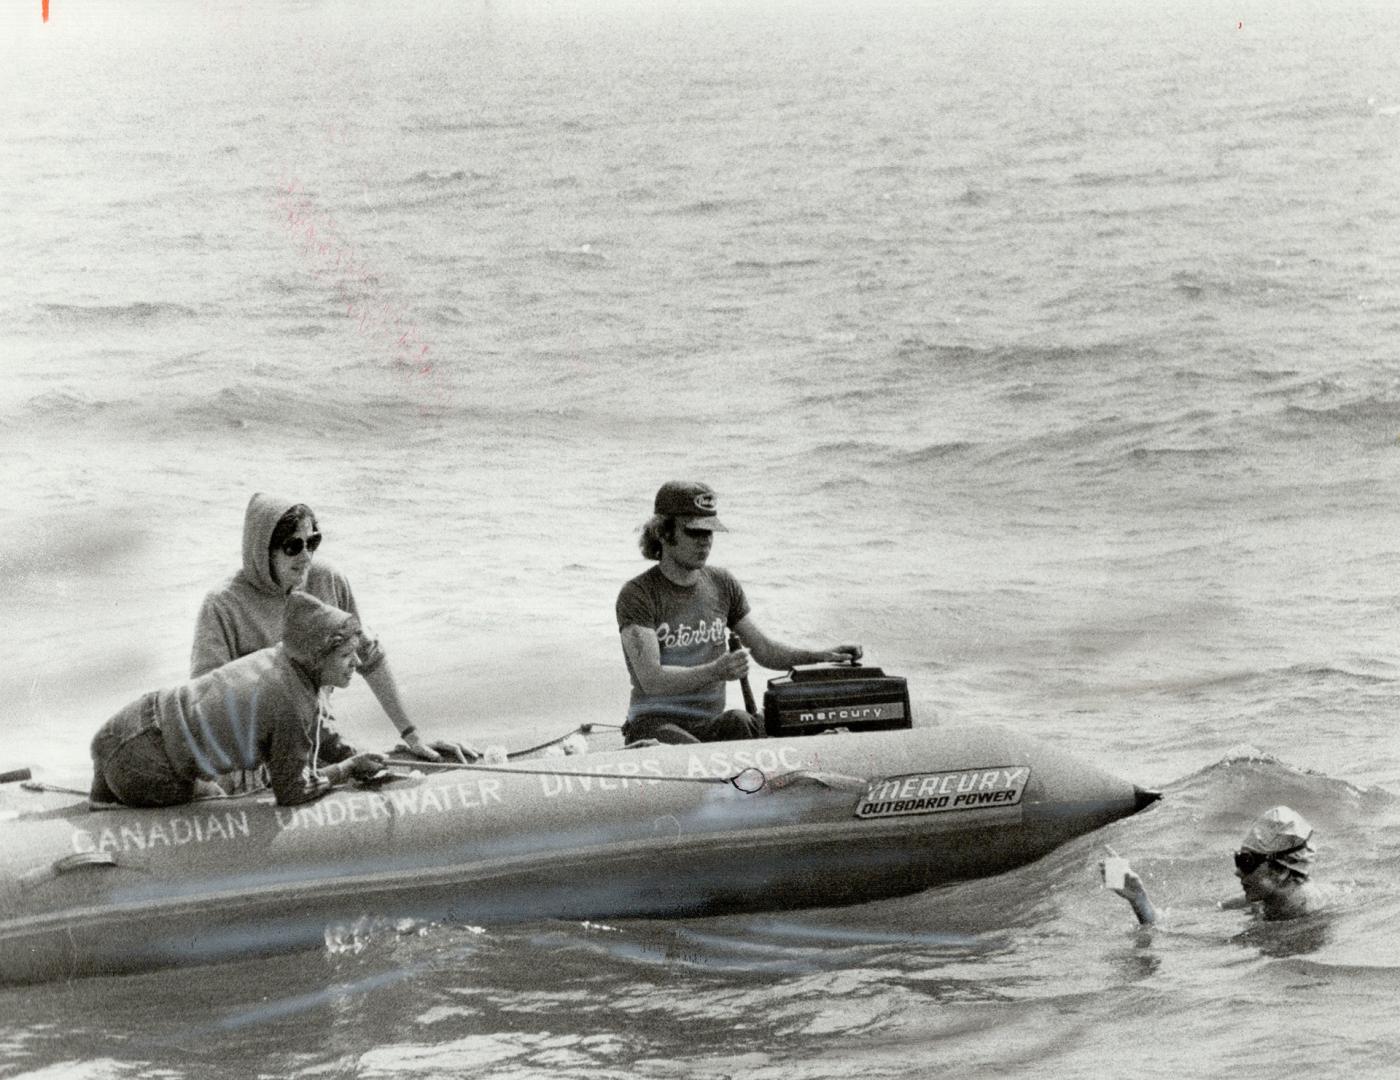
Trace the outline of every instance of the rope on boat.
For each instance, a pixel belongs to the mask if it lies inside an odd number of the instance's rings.
[[[53,785],[37,781],[28,781],[20,784],[21,788],[28,791],[43,793],[56,793],[80,795],[85,797],[89,795],[89,791],[57,785]]]
[[[562,743],[576,734],[588,735],[596,728],[608,728],[620,730],[622,725],[596,723],[584,723],[556,738],[534,746],[506,753],[507,759],[515,759],[523,757]]]
[[[746,794],[757,793],[767,784],[766,773],[755,767],[749,767],[731,776],[709,776],[699,777],[664,775],[657,776],[649,775],[579,771],[546,768],[542,769],[530,769],[501,765],[489,765],[418,761],[412,762],[391,761],[390,768],[490,772],[518,775],[541,775],[594,778],[613,780],[639,780],[729,785]]]
[[[526,769],[504,765],[466,764],[451,762],[415,761],[389,761],[389,768],[412,770],[449,770],[503,773],[517,775],[542,775],[619,780],[648,780],[652,781],[728,785],[745,794],[754,794],[768,786],[780,788],[797,779],[809,779],[836,789],[865,784],[856,778],[800,771],[773,778],[772,784],[764,771],[751,766],[729,776],[703,776],[647,775],[566,770],[546,768]],[[590,734],[594,728],[621,728],[620,724],[586,723],[552,740],[508,754],[508,759],[520,758],[563,742],[575,734]],[[20,786],[28,791],[60,793],[87,796],[89,792],[25,779]],[[234,797],[241,792],[215,796],[204,796],[192,802]]]
[[[606,729],[621,730],[623,725],[594,722],[581,724],[559,736],[539,744],[513,751],[507,751],[505,755],[507,760],[519,759],[563,743],[576,734],[589,735],[596,729]],[[400,743],[393,752],[413,757],[418,760],[411,749],[405,743]]]

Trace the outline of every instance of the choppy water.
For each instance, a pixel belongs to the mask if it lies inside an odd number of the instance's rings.
[[[1400,466],[1399,10],[1387,3],[1122,5],[820,3],[304,3],[58,0],[9,3],[0,20],[5,289],[0,289],[0,565],[6,760],[58,777],[78,774],[94,726],[138,692],[182,677],[201,593],[236,566],[242,508],[251,489],[285,491],[313,503],[422,727],[510,746],[621,712],[627,691],[611,611],[618,584],[641,569],[634,534],[661,479],[701,476],[718,488],[731,528],[714,556],[743,579],[764,628],[796,642],[861,639],[873,661],[911,678],[919,723],[1004,722],[1044,735],[1169,797],[1155,810],[1004,878],[884,904],[772,918],[491,930],[334,927],[324,955],[0,994],[0,1074],[45,1076],[825,1076],[962,1074],[1220,1076],[1274,1061],[1328,1075],[1389,1076],[1400,1056],[1392,1015],[1400,980],[1400,745],[1393,731],[1396,481]],[[1281,801],[1314,819],[1336,903],[1323,921],[1260,931],[1209,906],[1234,887],[1226,855],[1255,811]],[[1103,839],[1132,856],[1168,913],[1168,929],[1145,942],[1091,871]],[[339,706],[352,742],[387,731],[360,685]]]

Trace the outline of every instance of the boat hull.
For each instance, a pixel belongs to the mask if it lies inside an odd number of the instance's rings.
[[[30,805],[11,797],[11,819],[0,823],[8,864],[0,880],[0,982],[22,983],[210,962],[321,945],[327,925],[366,916],[485,924],[545,918],[671,917],[856,904],[1001,872],[1037,859],[1066,841],[1140,809],[1149,800],[1138,788],[1054,747],[996,727],[836,735],[624,751],[526,763],[500,771],[458,770],[399,780],[378,791],[339,790],[306,807],[278,808],[267,795],[208,801],[164,810],[113,809],[90,813],[82,800],[29,794]]]

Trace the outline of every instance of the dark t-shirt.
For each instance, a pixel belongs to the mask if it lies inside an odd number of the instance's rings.
[[[633,624],[656,632],[662,666],[693,667],[710,663],[726,651],[726,632],[749,614],[750,609],[742,587],[730,572],[717,567],[702,567],[695,585],[678,586],[662,573],[658,564],[625,584],[619,594],[615,608],[620,631]],[[726,691],[724,680],[684,695],[649,695],[643,692],[628,660],[627,664],[632,687],[628,719],[643,715],[668,715],[680,719],[714,717],[725,710]]]

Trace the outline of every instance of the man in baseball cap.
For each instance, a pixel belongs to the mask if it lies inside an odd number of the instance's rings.
[[[706,483],[668,480],[656,493],[652,517],[642,527],[639,547],[644,557],[658,564],[625,584],[617,597],[616,614],[632,689],[624,735],[628,743],[644,740],[678,743],[762,737],[761,719],[741,709],[726,710],[726,682],[740,680],[747,674],[750,655],[763,667],[783,670],[799,664],[852,661],[863,655],[860,645],[839,645],[827,650],[802,649],[769,639],[755,623],[742,587],[729,571],[708,564],[715,533],[729,531],[718,517],[717,495]],[[728,652],[725,638],[732,629],[744,647]]]

